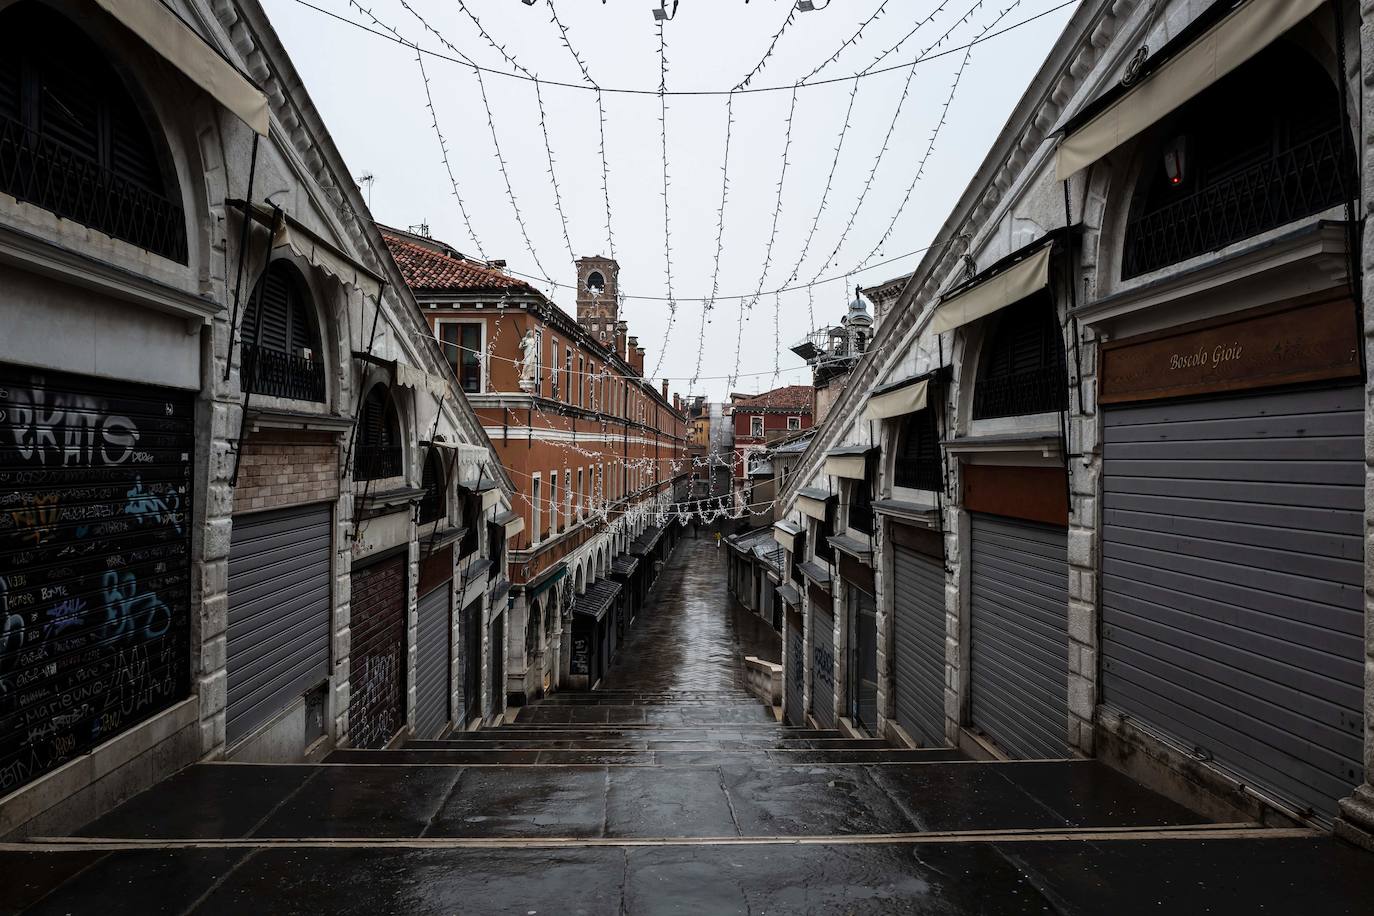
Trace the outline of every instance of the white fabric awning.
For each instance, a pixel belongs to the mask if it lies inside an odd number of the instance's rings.
[[[1130,91],[1061,141],[1057,154],[1057,179],[1065,180],[1147,129],[1258,53],[1323,4],[1324,0],[1250,0],[1207,31],[1204,35]]]
[[[398,386],[411,388],[417,391],[426,391],[436,397],[443,397],[447,394],[449,387],[448,380],[425,372],[397,360],[395,368],[395,379]]]
[[[830,476],[856,480],[864,480],[866,472],[866,462],[865,455],[861,453],[855,454],[831,455],[826,458],[825,467],[826,474]]]
[[[174,13],[157,0],[96,0],[97,4],[138,36],[165,60],[260,135],[268,136],[270,117],[266,96]]]
[[[336,248],[320,239],[312,232],[290,216],[281,221],[274,239],[274,247],[286,246],[298,256],[344,285],[354,287],[373,300],[378,300],[381,293],[381,283],[375,274],[358,264]],[[270,210],[266,218],[270,221]]]
[[[523,517],[518,516],[505,523],[504,527],[506,540],[512,538],[525,531],[525,522]]]
[[[775,523],[773,531],[775,541],[780,545],[790,552],[795,553],[796,540],[801,532],[785,523]]]
[[[916,412],[926,408],[929,379],[922,380],[887,392],[874,394],[869,399],[864,418],[870,420],[881,420]]]
[[[481,495],[481,507],[484,512],[498,505],[502,495],[499,488],[494,488],[483,491]]]
[[[826,517],[826,501],[799,493],[797,500],[797,508],[804,514],[823,523]]]
[[[1043,248],[993,277],[940,303],[936,308],[930,327],[936,334],[952,330],[993,313],[1047,287],[1049,282],[1049,265],[1053,244],[1048,242]]]

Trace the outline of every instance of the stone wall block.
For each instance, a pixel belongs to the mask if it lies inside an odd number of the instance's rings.
[[[205,596],[200,603],[200,632],[202,640],[206,640],[224,633],[227,628],[227,596],[223,594]]]
[[[1090,646],[1094,644],[1095,624],[1095,610],[1094,606],[1084,601],[1072,599],[1068,603],[1067,626],[1068,634],[1071,639],[1083,645]]]

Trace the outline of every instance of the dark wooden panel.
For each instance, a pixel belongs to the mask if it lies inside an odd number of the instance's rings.
[[[1355,305],[1346,297],[1321,301],[1304,300],[1255,310],[1104,344],[1100,402],[1106,404],[1224,392],[1360,376]]]
[[[816,584],[813,583],[808,586],[808,596],[815,605],[829,613],[833,613],[833,599],[831,594]]]
[[[872,567],[851,556],[845,554],[841,552],[838,565],[841,576],[861,589],[871,595],[876,593],[874,572]]]
[[[418,575],[417,594],[422,596],[442,584],[451,580],[453,573],[453,545],[449,544],[436,551],[428,557],[420,561]]]
[[[890,539],[895,544],[943,561],[944,549],[942,534],[935,530],[894,523],[890,529]]]
[[[1068,524],[1068,495],[1064,468],[979,465],[965,465],[961,472],[963,488],[963,506],[966,510],[1063,526]]]

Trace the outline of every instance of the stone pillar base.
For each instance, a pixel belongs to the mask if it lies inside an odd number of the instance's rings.
[[[1339,802],[1340,816],[1335,825],[1336,836],[1374,853],[1374,786],[1366,782],[1357,788],[1353,794]]]

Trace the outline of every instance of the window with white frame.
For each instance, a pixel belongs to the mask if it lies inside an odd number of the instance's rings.
[[[558,496],[558,472],[555,468],[549,472],[549,507],[550,523],[549,532],[551,537],[559,533],[560,527]]]
[[[787,419],[787,429],[790,431],[797,431],[801,429],[801,416],[789,416]]]
[[[537,473],[532,476],[531,492],[532,524],[531,543],[536,546],[542,539],[541,525],[542,521],[541,505],[542,497],[541,476]]]
[[[750,416],[750,436],[754,438],[762,438],[764,435],[764,417],[760,416]]]
[[[579,495],[578,499],[577,516],[580,519],[586,516],[587,500],[587,494],[586,489],[587,483],[584,469],[579,467],[577,471],[578,484],[577,491]]]
[[[571,469],[565,469],[564,474],[564,504],[563,509],[565,517],[565,527],[571,527],[573,522],[572,507],[573,503],[572,474]]]
[[[480,393],[483,389],[483,324],[478,322],[464,322],[441,320],[436,322],[436,335],[441,342],[444,353],[464,393]]]

